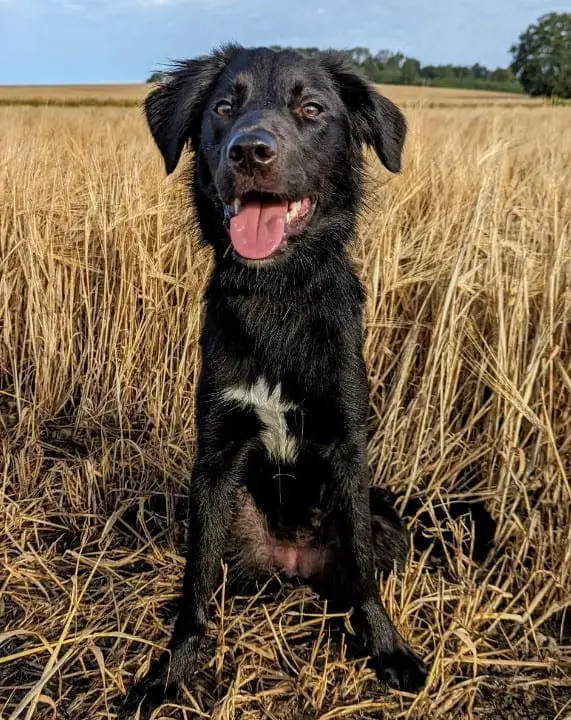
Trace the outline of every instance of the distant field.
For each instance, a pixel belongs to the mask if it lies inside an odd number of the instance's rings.
[[[134,84],[132,85],[86,85],[64,86],[0,86],[0,105],[22,104],[41,105],[107,105],[127,106],[139,104],[147,94],[151,86],[147,84]],[[379,85],[380,90],[391,99],[402,104],[453,105],[458,104],[475,105],[490,104],[503,106],[540,105],[545,102],[540,99],[533,99],[526,96],[509,93],[461,89],[391,85]]]
[[[50,86],[0,86],[0,105],[21,104],[80,105],[134,105],[140,103],[151,87],[147,84],[134,84],[132,85],[72,85]]]

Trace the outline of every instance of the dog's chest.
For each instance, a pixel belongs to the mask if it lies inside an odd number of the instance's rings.
[[[245,409],[251,409],[256,413],[261,425],[260,438],[270,458],[276,461],[284,463],[294,463],[298,453],[298,440],[289,428],[286,416],[288,412],[297,410],[297,405],[283,398],[281,386],[279,383],[271,389],[265,378],[259,377],[254,384],[232,386],[224,390],[225,399],[236,403]]]

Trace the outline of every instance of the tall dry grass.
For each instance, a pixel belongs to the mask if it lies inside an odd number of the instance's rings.
[[[368,202],[354,254],[368,288],[366,352],[371,383],[371,467],[374,481],[423,495],[428,509],[456,495],[484,498],[498,523],[495,548],[485,567],[477,568],[454,547],[440,568],[431,568],[426,556],[412,558],[405,574],[382,582],[381,593],[399,628],[432,664],[427,690],[417,697],[382,690],[362,661],[347,654],[345,637],[307,589],[284,586],[280,596],[228,600],[219,592],[202,666],[179,708],[164,708],[160,717],[233,719],[434,718],[566,718],[570,712],[571,641],[566,607],[571,598],[571,266],[571,109],[412,109],[405,173],[392,178],[371,160]],[[5,718],[108,718],[133,677],[167,639],[181,574],[184,495],[193,452],[193,394],[198,364],[199,296],[209,265],[208,251],[197,249],[182,177],[165,181],[160,160],[137,110],[4,108],[0,112],[0,511],[2,516],[0,590],[0,717]]]

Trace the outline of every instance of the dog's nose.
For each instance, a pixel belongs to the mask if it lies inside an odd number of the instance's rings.
[[[257,168],[261,169],[262,167],[271,165],[276,159],[278,151],[277,141],[274,135],[264,130],[259,129],[240,133],[233,136],[230,141],[227,148],[227,158],[231,164],[236,167],[251,171]]]

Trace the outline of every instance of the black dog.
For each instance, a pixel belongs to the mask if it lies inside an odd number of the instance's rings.
[[[181,63],[146,101],[147,120],[170,174],[175,168],[187,141],[195,151],[193,193],[204,242],[214,249],[215,265],[205,293],[206,312],[202,336],[203,364],[197,396],[198,447],[190,490],[190,534],[182,598],[169,649],[127,696],[120,717],[148,716],[158,704],[175,695],[195,667],[199,645],[206,631],[208,606],[220,578],[221,560],[227,559],[234,583],[242,583],[275,573],[304,578],[321,593],[351,607],[379,677],[395,687],[415,692],[425,684],[426,668],[396,630],[381,603],[374,571],[405,562],[409,537],[387,494],[370,489],[367,459],[368,386],[363,353],[363,288],[347,255],[361,201],[363,144],[372,147],[386,168],[398,173],[407,126],[400,111],[359,76],[339,53],[324,53],[310,59],[294,52],[229,46],[207,57]]]

